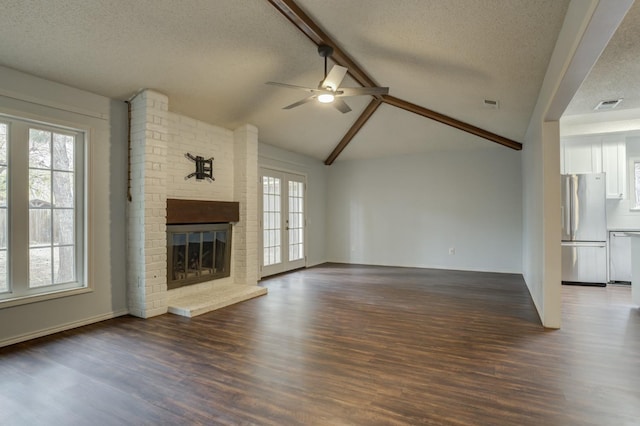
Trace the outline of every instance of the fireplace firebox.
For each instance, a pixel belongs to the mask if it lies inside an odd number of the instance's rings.
[[[231,270],[231,244],[232,228],[230,223],[213,223],[211,224],[167,225],[167,288],[171,289],[230,276]]]

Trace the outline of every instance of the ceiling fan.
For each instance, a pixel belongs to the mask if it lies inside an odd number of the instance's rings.
[[[338,110],[343,113],[351,112],[351,108],[340,98],[345,97],[368,95],[388,95],[389,87],[339,87],[349,69],[335,64],[327,74],[327,58],[333,54],[333,47],[323,44],[318,46],[318,52],[320,56],[324,58],[324,79],[319,84],[317,89],[269,81],[266,84],[309,92],[311,95],[299,101],[285,107],[282,109],[291,109],[316,99],[322,103],[331,103]]]

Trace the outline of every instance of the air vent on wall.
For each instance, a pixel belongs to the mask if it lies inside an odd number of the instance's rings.
[[[594,109],[595,111],[610,110],[615,108],[622,102],[623,98],[618,98],[620,99],[608,100],[604,100],[599,102]]]
[[[498,109],[499,109],[499,101],[495,100],[485,99],[483,101],[483,105],[485,108]]]

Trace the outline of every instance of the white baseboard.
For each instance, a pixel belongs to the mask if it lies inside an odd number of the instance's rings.
[[[0,347],[8,346],[14,344],[41,337],[72,329],[121,316],[129,314],[128,310],[121,310],[80,320],[58,326],[45,329],[34,332],[21,335],[0,341]]]

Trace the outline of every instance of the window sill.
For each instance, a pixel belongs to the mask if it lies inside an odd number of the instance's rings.
[[[65,297],[88,293],[94,290],[90,287],[84,287],[80,288],[66,289],[46,293],[17,297],[8,299],[0,300],[0,309],[22,305],[39,302],[60,298]]]

